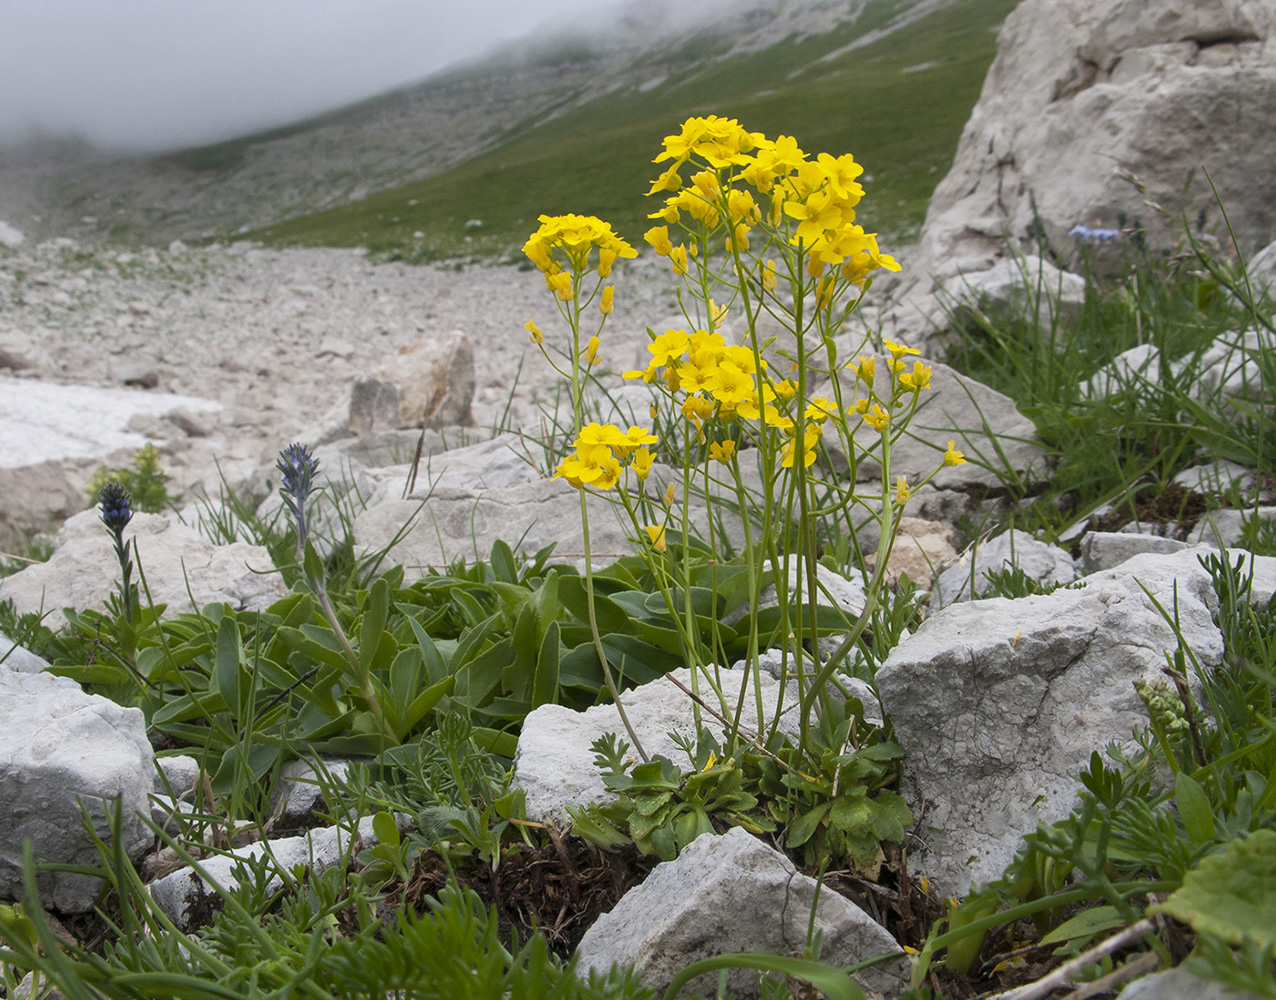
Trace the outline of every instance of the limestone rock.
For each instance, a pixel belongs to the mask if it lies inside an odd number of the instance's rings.
[[[1081,276],[1064,271],[1035,255],[1029,254],[1021,258],[1002,259],[987,270],[959,274],[944,283],[941,299],[953,304],[952,321],[962,329],[977,329],[985,326],[1002,327],[1009,321],[1021,318],[1034,319],[1041,337],[1060,339],[1072,328],[1080,317],[1085,304],[1086,282]]]
[[[1106,532],[1093,531],[1085,533],[1081,541],[1081,566],[1087,574],[1116,567],[1137,555],[1145,553],[1164,554],[1176,552],[1190,547],[1190,543],[1157,536],[1122,532]]]
[[[299,865],[318,872],[344,861],[360,843],[365,847],[375,846],[377,842],[370,817],[359,821],[356,833],[340,827],[324,827],[312,830],[303,835],[256,843],[201,861],[198,869],[183,867],[155,880],[149,887],[156,904],[185,930],[192,927],[198,899],[213,892],[212,881],[225,888],[232,888],[240,882],[235,870],[246,861],[256,861],[268,852],[272,859],[275,873],[269,880],[270,886],[278,888],[284,883],[278,871],[286,872]]]
[[[1015,529],[976,545],[940,575],[932,593],[931,608],[940,608],[959,601],[969,601],[973,595],[986,594],[991,588],[985,574],[1018,568],[1031,580],[1048,584],[1067,584],[1077,576],[1072,558],[1066,551],[1042,542],[1025,532]]]
[[[525,789],[528,819],[563,821],[567,807],[609,801],[615,796],[605,790],[590,745],[607,731],[630,743],[614,704],[597,705],[579,713],[561,705],[547,704],[534,709],[525,719],[514,762],[514,787]],[[664,677],[621,694],[624,709],[649,757],[661,754],[681,766],[688,758],[669,736],[672,732],[695,740],[694,706],[688,694]],[[741,726],[754,732],[758,730],[752,673],[734,669],[717,672],[726,704],[716,703],[705,679],[699,679],[700,697],[730,718],[744,685],[746,697]],[[780,721],[780,731],[797,733],[796,686],[790,683],[785,693],[785,714]],[[779,698],[779,685],[770,673],[761,671],[762,702],[772,712]],[[668,675],[694,691],[689,671],[681,668]],[[702,714],[703,723],[720,739],[724,728],[710,716]]]
[[[459,330],[427,340],[420,340],[401,349],[398,356],[375,371],[372,377],[397,387],[399,406],[399,427],[425,426],[434,428],[472,423],[471,406],[475,390],[474,348],[470,339]]]
[[[998,487],[1002,481],[998,475],[1007,465],[1016,476],[1031,478],[1044,474],[1045,462],[1032,421],[1021,414],[1011,399],[937,361],[920,359],[932,369],[930,387],[922,392],[920,406],[907,431],[892,447],[891,476],[904,475],[914,483],[935,471],[950,440],[965,454],[968,463],[941,468],[931,483],[938,489],[968,489],[976,485]],[[880,465],[875,452],[858,460],[857,481],[880,479]],[[880,434],[868,425],[861,425],[854,436],[861,447],[877,449]],[[835,468],[843,472],[848,466],[844,451],[832,436],[825,437]],[[857,397],[854,375],[844,370],[840,375],[844,400],[851,401]],[[875,366],[879,379],[886,376],[888,358],[876,355]],[[833,395],[827,384],[812,391],[814,395]],[[907,360],[914,363],[919,359],[910,355]],[[848,343],[847,353],[856,346]]]
[[[100,696],[85,694],[74,681],[49,675],[0,670],[0,899],[22,899],[22,844],[30,837],[36,861],[97,866],[101,861],[81,817],[81,803],[87,808],[98,837],[110,841],[109,809],[120,808],[123,849],[135,859],[153,839],[140,817],[149,810],[147,797],[152,785],[152,752],[141,710],[121,707]],[[45,907],[77,914],[92,909],[101,882],[89,876],[60,872],[42,872],[37,879]]]
[[[957,561],[958,555],[952,543],[953,531],[944,522],[906,516],[900,519],[899,529],[887,563],[886,578],[892,584],[905,574],[919,589],[929,589],[932,585],[935,575]]]
[[[951,170],[934,192],[911,271],[915,290],[924,291],[932,274],[937,280],[990,267],[1008,240],[1032,250],[1041,231],[1055,248],[1072,245],[1068,232],[1077,224],[1114,229],[1137,222],[1154,248],[1177,245],[1181,218],[1205,217],[1205,230],[1226,237],[1212,190],[1202,180],[1202,168],[1210,172],[1246,254],[1270,242],[1276,230],[1276,179],[1267,167],[1273,158],[1272,135],[1266,124],[1276,117],[1276,9],[1260,0],[1217,0],[1187,4],[1172,0],[1025,0],[1007,17],[978,102],[964,129]],[[1146,196],[1121,175],[1126,170],[1146,185]],[[1145,196],[1168,209],[1165,219],[1145,205]],[[1197,181],[1184,193],[1190,172]]]
[[[1244,536],[1245,524],[1255,518],[1266,522],[1276,530],[1276,506],[1261,506],[1256,509],[1220,509],[1207,512],[1198,523],[1189,538],[1190,542],[1198,544],[1206,544],[1221,548],[1229,548],[1240,544]]]
[[[1082,588],[1015,600],[997,599],[953,605],[935,614],[890,654],[876,678],[884,709],[907,756],[907,787],[915,813],[926,815],[925,851],[913,857],[912,870],[928,875],[940,893],[960,895],[975,884],[1001,876],[1027,832],[1065,817],[1076,802],[1076,772],[1110,741],[1124,743],[1148,720],[1131,682],[1139,678],[1155,680],[1178,639],[1140,582],[1167,608],[1177,603],[1183,635],[1206,667],[1222,661],[1222,639],[1210,616],[1210,580],[1190,550],[1171,556],[1144,555],[1085,580]]]
[[[1244,991],[1232,990],[1223,984],[1195,976],[1184,964],[1172,969],[1147,975],[1128,984],[1118,995],[1117,1000],[1258,1000],[1257,995]]]
[[[0,670],[6,669],[21,673],[38,673],[46,669],[50,665],[43,658],[26,649],[4,633],[0,631]]]
[[[804,948],[814,907],[813,928],[823,936],[822,961],[834,966],[846,966],[888,953],[897,957],[857,974],[862,986],[883,996],[895,996],[907,985],[908,963],[903,950],[887,931],[856,906],[826,886],[817,896],[817,882],[798,872],[788,858],[738,827],[722,835],[704,834],[687,846],[676,860],[658,865],[643,883],[628,892],[609,913],[602,915],[584,935],[577,952],[579,973],[608,970],[614,962],[635,965],[645,985],[660,992],[690,963],[722,954],[759,951],[794,953]],[[728,976],[728,990],[738,998],[759,998],[758,973],[737,969]],[[709,995],[717,988],[715,974],[694,980],[686,989]]]
[[[221,546],[212,545],[190,529],[163,516],[136,513],[125,532],[125,539],[137,538],[138,557],[154,602],[167,604],[170,616],[216,602],[226,602],[235,610],[264,609],[289,593],[264,548],[242,542]],[[12,600],[19,614],[39,610],[50,612],[44,623],[54,629],[66,623],[60,608],[101,609],[118,583],[119,568],[111,539],[95,510],[88,510],[68,520],[55,538],[55,550],[49,561],[31,566],[0,581],[0,600]]]

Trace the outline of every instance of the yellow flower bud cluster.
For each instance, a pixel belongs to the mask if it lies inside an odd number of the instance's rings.
[[[523,252],[545,277],[547,288],[565,302],[575,297],[573,275],[579,276],[596,268],[599,278],[607,278],[616,259],[637,257],[637,251],[613,232],[611,225],[592,216],[572,215],[551,216],[542,214],[539,218],[540,225],[523,246]],[[596,262],[590,256],[596,248],[598,253]]]
[[[713,116],[687,118],[677,134],[666,137],[655,163],[670,163],[652,184],[648,195],[666,194],[663,206],[648,216],[663,223],[646,232],[646,240],[659,255],[669,257],[676,275],[688,273],[687,251],[695,255],[698,242],[717,243],[729,252],[744,253],[750,248],[749,233],[764,221],[781,237],[808,254],[808,270],[818,278],[829,265],[840,269],[820,292],[822,306],[832,303],[839,282],[862,287],[875,269],[900,270],[892,256],[881,253],[875,236],[856,224],[856,207],[865,192],[857,180],[864,168],[850,154],[836,157],[822,152],[812,160],[791,137],[781,136],[773,141],[762,134],[745,130],[736,120]],[[678,224],[696,239],[688,243],[675,243],[668,228]],[[774,270],[763,273],[763,287],[773,281]],[[685,182],[681,172],[685,165],[694,170]]]
[[[654,461],[654,454],[645,446],[657,443],[658,438],[648,430],[637,426],[631,426],[626,432],[614,425],[591,422],[584,427],[573,444],[575,451],[557,466],[556,478],[564,478],[571,485],[579,489],[587,486],[601,490],[610,490],[619,483],[624,467],[632,468],[639,482],[645,481]]]

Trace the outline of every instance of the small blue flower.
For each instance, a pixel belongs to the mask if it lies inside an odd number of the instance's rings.
[[[133,516],[132,499],[125,489],[117,482],[111,481],[99,490],[98,498],[101,520],[118,539]]]
[[[1078,224],[1069,231],[1068,235],[1086,242],[1105,243],[1114,241],[1120,238],[1121,234],[1120,230],[1103,228],[1091,228]]]
[[[314,488],[314,478],[318,468],[318,462],[307,447],[299,443],[293,443],[281,451],[277,465],[282,477],[280,492],[285,504],[297,521],[299,538],[303,551],[307,536],[305,505]]]

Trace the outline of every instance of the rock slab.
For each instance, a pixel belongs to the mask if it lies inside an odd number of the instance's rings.
[[[800,954],[805,946],[813,907],[815,931],[823,934],[822,962],[841,967],[889,953],[898,957],[860,972],[861,985],[884,996],[895,996],[907,985],[908,965],[904,952],[887,931],[856,906],[827,887],[817,894],[817,882],[798,872],[788,858],[738,827],[722,835],[704,834],[687,846],[676,860],[658,865],[641,885],[631,890],[587,931],[577,951],[579,973],[608,970],[616,961],[638,967],[645,985],[662,992],[687,965],[721,954],[758,951]],[[737,969],[728,976],[728,989],[737,998],[759,998],[759,973]],[[693,981],[686,989],[713,996],[718,976],[712,974]]]
[[[141,710],[121,707],[103,697],[85,694],[73,680],[46,675],[0,670],[0,899],[23,899],[22,857],[24,840],[31,840],[36,861],[97,866],[101,862],[82,817],[81,805],[87,810],[97,836],[110,842],[109,810],[120,809],[123,848],[135,860],[153,841],[140,816],[149,812],[147,796],[152,786],[153,756]],[[76,914],[92,909],[101,884],[95,877],[63,872],[41,872],[36,880],[45,907]]]

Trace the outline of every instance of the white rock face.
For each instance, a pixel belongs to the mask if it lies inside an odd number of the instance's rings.
[[[631,744],[614,704],[604,704],[578,712],[557,704],[536,707],[525,719],[516,754],[514,786],[525,790],[528,819],[563,821],[567,807],[610,801],[614,796],[605,789],[590,746],[599,736],[609,732]],[[621,694],[624,709],[648,756],[663,755],[681,766],[688,757],[668,736],[672,732],[694,740],[696,731],[691,697],[665,677]],[[718,674],[727,705],[718,704],[704,678],[699,681],[700,697],[730,719],[743,686],[747,685],[741,727],[757,732],[758,721],[752,673],[739,670],[723,670]],[[798,732],[796,684],[788,684],[779,729],[790,734]],[[779,685],[772,675],[762,670],[760,689],[765,712],[774,712],[779,696]],[[702,714],[703,722],[720,740],[724,727],[707,713]],[[668,675],[693,691],[690,672],[681,668]]]
[[[1131,683],[1137,678],[1158,679],[1167,653],[1178,647],[1174,633],[1137,581],[1142,581],[1166,608],[1174,607],[1176,583],[1180,625],[1189,644],[1207,667],[1221,661],[1222,639],[1210,616],[1211,591],[1208,577],[1191,550],[1172,556],[1141,555],[1116,568],[1086,579],[1083,588],[1016,600],[997,599],[953,605],[930,617],[915,634],[894,650],[876,677],[884,709],[907,756],[906,771],[914,811],[926,815],[925,853],[913,856],[912,870],[928,875],[943,894],[962,894],[973,884],[999,877],[1020,845],[1021,835],[1066,816],[1076,802],[1076,772],[1109,741],[1125,742],[1148,720]]]
[[[617,962],[635,965],[645,985],[661,993],[688,964],[718,955],[739,952],[766,951],[793,954],[804,948],[813,906],[815,931],[823,933],[822,962],[841,967],[889,953],[898,957],[859,973],[861,985],[886,997],[897,995],[907,984],[908,963],[903,951],[887,931],[856,906],[826,886],[816,901],[816,881],[798,872],[788,858],[738,827],[722,835],[704,834],[687,846],[676,860],[658,865],[641,885],[629,891],[610,912],[601,916],[587,932],[578,947],[579,973],[604,972]],[[760,997],[757,973],[738,969],[728,976],[728,990],[738,998]],[[687,990],[710,995],[717,989],[715,974],[692,981]]]
[[[1081,542],[1081,566],[1086,574],[1116,567],[1137,555],[1146,553],[1163,554],[1173,553],[1189,548],[1189,543],[1159,536],[1121,532],[1106,532],[1092,531],[1086,533]]]
[[[200,608],[209,603],[226,602],[235,610],[264,609],[289,593],[264,547],[239,542],[221,547],[210,544],[190,529],[163,516],[138,513],[125,530],[125,539],[137,538],[139,560],[154,602],[167,604],[169,616]],[[113,543],[96,510],[88,510],[68,520],[55,538],[55,550],[49,561],[31,566],[0,581],[0,600],[12,600],[18,613],[40,610],[50,612],[44,624],[55,629],[66,623],[60,608],[101,609],[118,584],[119,570]]]
[[[1015,529],[980,544],[943,572],[936,581],[931,600],[931,608],[940,608],[956,602],[971,600],[972,589],[977,596],[987,593],[992,588],[985,575],[1018,567],[1029,579],[1048,584],[1067,584],[1077,576],[1072,558],[1066,551],[1038,540],[1028,533]]]
[[[33,380],[0,377],[0,468],[16,468],[64,458],[103,458],[121,449],[138,450],[148,441],[144,435],[127,430],[128,421],[138,414],[159,417],[181,407],[193,412],[216,412],[222,408],[219,402],[192,396],[84,386],[61,385]]]
[[[85,694],[77,683],[65,678],[0,669],[0,899],[22,899],[22,844],[30,838],[36,861],[96,866],[101,862],[81,817],[81,802],[87,809],[98,837],[111,840],[107,809],[120,808],[123,849],[135,860],[153,839],[139,817],[149,811],[147,796],[152,787],[153,755],[140,709],[120,707],[103,697]],[[101,880],[79,874],[44,872],[37,877],[44,906],[75,914],[92,908]]]
[[[472,424],[471,404],[475,393],[474,347],[469,337],[458,329],[426,340],[420,340],[401,348],[398,355],[381,366],[374,374],[374,378],[394,385],[397,389],[400,427],[426,426],[434,428]]]
[[[0,245],[10,248],[15,248],[21,245],[25,240],[25,235],[15,227],[8,223],[0,219]]]
[[[1226,237],[1210,185],[1203,183],[1202,168],[1209,171],[1248,254],[1270,242],[1276,230],[1276,177],[1267,167],[1273,157],[1271,122],[1276,116],[1276,8],[1260,0],[1208,0],[1191,4],[1168,0],[1025,0],[1007,18],[979,100],[965,127],[952,168],[935,191],[910,271],[918,291],[958,274],[986,269],[1000,256],[1006,239],[1033,251],[1038,225],[1055,248],[1075,245],[1068,233],[1076,224],[1113,229],[1139,221],[1154,247],[1175,245],[1181,218],[1205,213],[1207,230]],[[1169,209],[1167,220],[1145,206],[1143,194],[1119,174],[1124,169],[1145,183],[1148,197]],[[1183,188],[1190,172],[1197,176],[1186,197]]]

